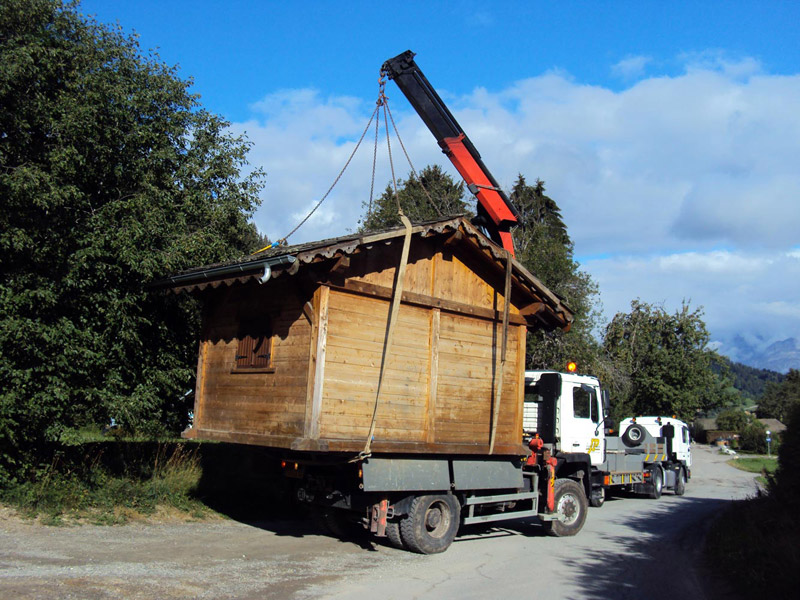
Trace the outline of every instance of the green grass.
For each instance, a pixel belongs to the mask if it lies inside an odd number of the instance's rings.
[[[27,517],[40,519],[44,524],[59,525],[74,521],[87,521],[92,523],[112,525],[125,523],[132,519],[153,515],[159,509],[178,512],[195,519],[212,513],[195,495],[202,473],[197,446],[191,447],[184,444],[158,444],[152,452],[143,450],[131,459],[122,473],[116,473],[103,463],[103,448],[96,448],[78,460],[67,460],[57,457],[31,480],[18,483],[3,490],[0,499]]]
[[[770,474],[774,473],[777,468],[777,457],[770,457],[762,456],[760,457],[752,457],[733,459],[727,462],[727,464],[744,471],[755,473],[766,473]]]

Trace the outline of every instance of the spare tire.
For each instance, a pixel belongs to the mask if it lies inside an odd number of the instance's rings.
[[[644,440],[646,436],[646,431],[642,425],[634,423],[628,427],[622,437],[622,440],[625,445],[631,447],[638,447]]]

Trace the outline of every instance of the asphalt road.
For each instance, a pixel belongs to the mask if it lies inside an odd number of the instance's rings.
[[[630,497],[608,500],[602,508],[590,510],[584,529],[574,538],[548,538],[536,524],[522,521],[500,527],[466,528],[444,555],[420,556],[368,541],[342,541],[326,536],[311,522],[295,520],[249,524],[233,521],[139,524],[111,527],[92,526],[46,527],[19,520],[6,512],[0,512],[0,599],[66,598],[87,599],[125,598],[350,599],[470,598],[581,599],[713,599],[719,595],[719,583],[702,566],[699,548],[712,517],[732,499],[755,495],[754,476],[724,464],[727,458],[704,446],[694,446],[693,477],[683,498],[667,492],[657,501]]]

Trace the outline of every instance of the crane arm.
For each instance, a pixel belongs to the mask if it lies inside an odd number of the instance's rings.
[[[514,254],[511,228],[517,224],[520,216],[516,209],[483,162],[477,150],[425,76],[414,61],[415,54],[409,50],[385,62],[380,71],[396,83],[432,133],[440,146],[462,176],[469,190],[477,197],[479,222],[488,232],[493,241]]]

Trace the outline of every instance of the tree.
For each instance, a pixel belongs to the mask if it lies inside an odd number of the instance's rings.
[[[717,429],[738,432],[743,429],[750,421],[747,414],[743,411],[739,409],[728,409],[723,411],[716,417]]]
[[[176,430],[187,411],[180,398],[191,388],[195,361],[193,340],[197,330],[197,311],[192,300],[152,292],[146,284],[180,269],[233,257],[252,250],[260,235],[248,220],[258,203],[262,174],[257,171],[242,177],[248,143],[228,133],[224,120],[201,109],[187,82],[152,54],[142,54],[135,38],[78,14],[76,4],[52,0],[7,0],[0,4],[0,252],[2,256],[0,295],[0,482],[16,466],[28,464],[46,441],[58,440],[68,430],[113,418],[127,427],[150,430],[165,426]]]
[[[464,199],[464,182],[457,183],[437,165],[425,167],[417,176],[411,174],[407,180],[398,180],[398,197],[404,213],[412,222],[420,222],[455,215],[469,213],[469,209]],[[397,203],[391,182],[371,208],[364,206],[368,210],[361,220],[360,231],[373,231],[401,225],[398,214]]]
[[[513,232],[517,259],[552,291],[561,297],[574,312],[575,320],[569,332],[557,331],[553,332],[535,331],[529,334],[526,363],[531,368],[547,368],[562,369],[571,360],[576,361],[583,372],[600,372],[598,345],[593,334],[599,318],[597,286],[588,274],[580,270],[580,266],[573,256],[573,244],[555,201],[546,195],[544,182],[537,179],[534,185],[528,185],[524,177],[520,174],[511,191],[510,199],[520,213],[520,224]]]
[[[707,347],[709,336],[702,318],[702,309],[691,310],[686,302],[673,316],[661,308],[638,300],[631,301],[631,313],[618,313],[606,328],[603,349],[617,371],[614,393],[616,416],[677,414],[682,420],[691,420],[697,411],[732,404],[734,400],[724,378],[714,372],[711,366],[717,355]]]
[[[771,382],[767,384],[763,395],[758,402],[757,413],[760,418],[775,418],[784,423],[788,418],[793,406],[800,403],[800,370],[794,369],[790,369],[784,380],[780,383]]]

